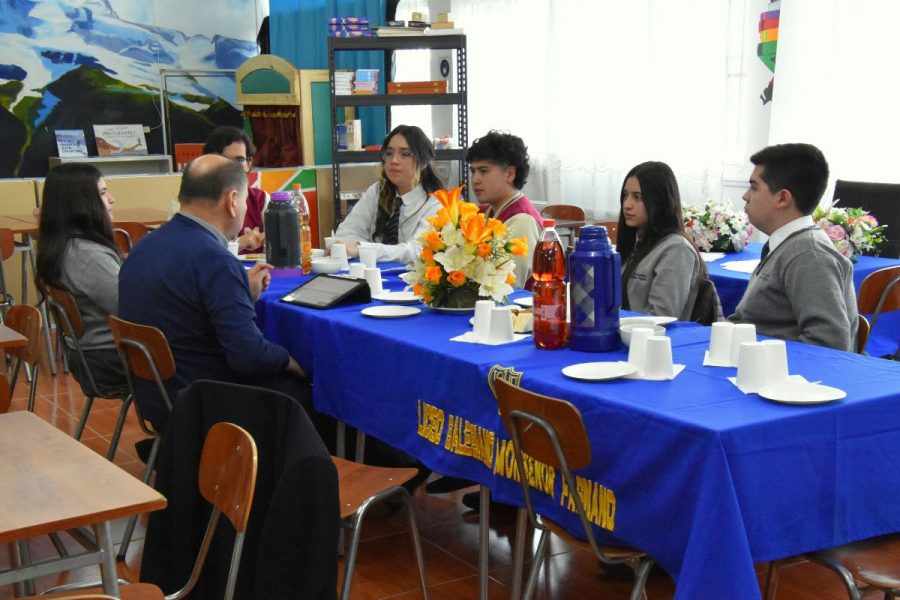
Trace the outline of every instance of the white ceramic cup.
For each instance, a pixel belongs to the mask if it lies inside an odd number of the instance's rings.
[[[642,372],[644,367],[646,355],[646,342],[648,338],[654,335],[654,329],[651,327],[636,327],[631,330],[631,335],[627,362],[635,366],[639,369],[638,373]]]
[[[666,336],[658,336],[652,335],[647,338],[645,343],[644,364],[642,372],[642,376],[653,379],[667,379],[672,377],[673,371],[673,365],[671,343],[671,339]]]
[[[230,253],[236,257],[238,256],[239,250],[239,242],[237,241],[229,241],[228,244],[228,249]]]
[[[712,323],[711,327],[710,342],[708,352],[708,357],[710,361],[721,364],[726,364],[730,363],[731,357],[731,341],[733,329],[736,324],[726,321]]]
[[[373,268],[377,267],[377,261],[378,249],[375,247],[359,245],[358,252],[360,261],[365,264],[366,268]]]
[[[754,392],[766,385],[768,381],[767,367],[768,369],[767,348],[762,342],[742,342],[740,345],[737,372],[737,384],[745,391]]]
[[[314,248],[312,249],[311,250],[311,257],[314,258],[320,258],[325,256],[325,250],[323,249],[318,248]]]
[[[369,285],[371,295],[374,296],[380,294],[383,290],[380,268],[364,268],[364,278]]]
[[[742,343],[747,342],[757,342],[755,324],[735,324],[732,329],[730,349],[730,358],[729,362],[731,366],[738,366],[739,362],[739,355]]]
[[[341,259],[342,263],[341,269],[345,270],[349,269],[349,265],[346,248],[345,244],[341,243],[335,243],[331,245],[330,253],[331,257]]]
[[[361,262],[349,263],[349,275],[352,277],[362,279],[364,278],[366,266]]]
[[[332,245],[336,238],[328,236],[323,238],[325,249],[328,250]]]
[[[490,333],[491,320],[492,316],[491,312],[495,305],[494,300],[477,300],[475,305],[473,331],[474,335],[477,340],[488,340]]]
[[[766,360],[767,384],[772,384],[781,383],[787,380],[789,373],[786,346],[785,340],[766,340],[760,343],[766,348]]]
[[[489,343],[500,343],[512,341],[514,339],[513,326],[513,316],[511,311],[505,307],[499,307],[495,306],[491,308],[490,323],[488,338]]]

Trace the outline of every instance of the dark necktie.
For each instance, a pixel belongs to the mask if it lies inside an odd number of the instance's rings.
[[[383,243],[390,245],[394,245],[399,243],[398,235],[399,229],[399,220],[402,201],[400,197],[395,198],[394,210],[389,218],[386,227]]]
[[[770,250],[768,240],[764,245],[761,252],[760,258],[760,262],[764,261],[768,255]]]

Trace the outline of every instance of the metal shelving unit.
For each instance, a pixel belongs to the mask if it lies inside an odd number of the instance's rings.
[[[459,161],[459,182],[467,183],[467,172],[465,162],[465,152],[468,144],[467,85],[466,39],[464,35],[449,35],[445,36],[431,36],[348,38],[329,38],[328,49],[333,161],[333,178],[335,223],[340,222],[340,164],[378,162],[380,158],[378,151],[338,151],[337,146],[337,133],[334,125],[337,121],[338,107],[387,106],[386,125],[388,131],[392,129],[390,107],[405,105],[455,105],[457,109],[457,142],[460,148],[436,151],[435,161]],[[417,94],[335,95],[336,53],[342,51],[365,51],[376,50],[391,51],[417,49],[455,50],[456,54],[456,91],[444,94]],[[389,80],[389,73],[384,79],[385,85]]]

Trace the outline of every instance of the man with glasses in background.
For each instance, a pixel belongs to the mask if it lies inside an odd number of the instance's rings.
[[[250,171],[255,150],[254,146],[246,132],[236,127],[230,126],[221,126],[213,130],[207,139],[203,149],[203,154],[220,154],[240,164],[246,172]],[[268,196],[265,191],[259,188],[250,187],[247,202],[247,210],[238,240],[239,244],[239,253],[243,254],[252,253],[260,253],[264,251],[263,247],[265,238],[264,229],[263,213],[268,201]]]

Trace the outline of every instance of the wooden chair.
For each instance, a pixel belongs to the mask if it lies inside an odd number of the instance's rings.
[[[612,244],[616,244],[617,240],[618,221],[603,221],[599,222],[596,222],[595,225],[606,227],[609,240]]]
[[[40,364],[42,320],[40,311],[32,305],[16,305],[9,308],[6,315],[5,324],[28,339],[28,343],[22,346],[7,348],[5,353],[14,360],[10,386],[10,396],[14,393],[19,373],[23,363],[29,368],[32,376],[30,384],[28,399],[28,410],[33,412]]]
[[[10,385],[8,377],[5,373],[0,373],[0,414],[4,414],[8,412],[11,402]]]
[[[156,463],[163,434],[156,431],[150,423],[143,418],[140,408],[140,399],[135,397],[134,376],[155,383],[165,406],[170,413],[173,405],[164,382],[175,377],[175,363],[170,347],[163,333],[158,328],[132,323],[110,314],[108,321],[113,338],[123,364],[132,398],[136,398],[135,407],[140,427],[153,441],[142,478],[143,483],[148,483]],[[138,516],[132,516],[128,521],[117,559],[124,560]]]
[[[122,400],[123,404],[120,410],[107,454],[107,459],[112,461],[115,455],[130,405],[133,397],[127,388],[117,389],[100,389],[96,383],[79,340],[84,334],[84,325],[81,313],[73,296],[70,292],[38,282],[39,287],[45,296],[63,342],[74,350],[80,365],[81,378],[79,382],[86,397],[85,403],[74,435],[75,439],[80,439],[85,428],[95,397]]]
[[[125,585],[120,588],[121,598],[127,600],[177,600],[190,594],[199,577],[215,532],[220,515],[224,514],[232,524],[236,532],[224,600],[229,600],[233,598],[240,559],[255,488],[257,467],[257,450],[254,440],[246,430],[231,423],[219,422],[210,429],[203,446],[199,470],[199,487],[201,495],[214,507],[191,575],[184,587],[170,595],[166,595],[156,586],[140,583]],[[28,600],[39,600],[53,598],[79,599],[108,598],[93,590],[81,590],[72,592],[34,596]]]
[[[574,239],[577,235],[577,231],[585,222],[585,212],[581,207],[574,205],[560,204],[546,205],[540,212],[543,217],[556,219],[558,221],[575,221],[575,225],[569,225],[561,223],[557,223],[556,229],[559,234],[567,238],[564,247],[574,244]]]
[[[428,600],[430,596],[420,539],[410,494],[402,485],[419,474],[416,468],[389,468],[373,466],[332,456],[338,475],[341,517],[344,527],[352,531],[351,541],[345,557],[344,572],[340,599],[349,600],[353,574],[356,560],[362,522],[370,507],[388,498],[394,497],[400,500],[408,510],[412,540],[416,556],[424,598]]]
[[[13,234],[11,230],[6,228],[0,228],[0,322],[3,322],[3,317],[7,309],[14,304],[14,298],[10,294],[6,282],[2,264],[12,257],[15,251],[15,242]]]
[[[123,221],[121,222],[115,222],[113,226],[114,239],[119,250],[123,255],[127,255],[139,240],[149,233],[149,229],[145,224],[138,222]]]
[[[519,472],[526,473],[523,453],[556,469],[571,490],[577,489],[573,471],[585,468],[591,461],[590,442],[578,409],[569,402],[533,393],[499,379],[494,382],[494,391],[504,424],[511,437]],[[635,579],[630,598],[636,600],[643,597],[647,578],[653,561],[642,551],[626,547],[603,546],[597,543],[579,494],[572,496],[582,527],[583,539],[572,534],[560,525],[543,516],[539,520],[532,501],[531,488],[526,477],[521,477],[525,507],[528,519],[533,527],[542,533],[532,560],[532,566],[522,599],[529,600],[533,594],[544,557],[550,533],[555,534],[576,548],[593,552],[604,564],[625,564],[635,572]],[[524,560],[524,515],[521,511],[515,543],[513,597],[517,597]]]
[[[863,315],[859,313],[858,319],[857,353],[864,354],[866,345],[870,331],[870,325],[868,319]]]
[[[883,312],[900,310],[900,264],[871,272],[864,280],[857,293],[858,313],[871,314],[870,323],[870,329],[875,329],[879,315]]]

